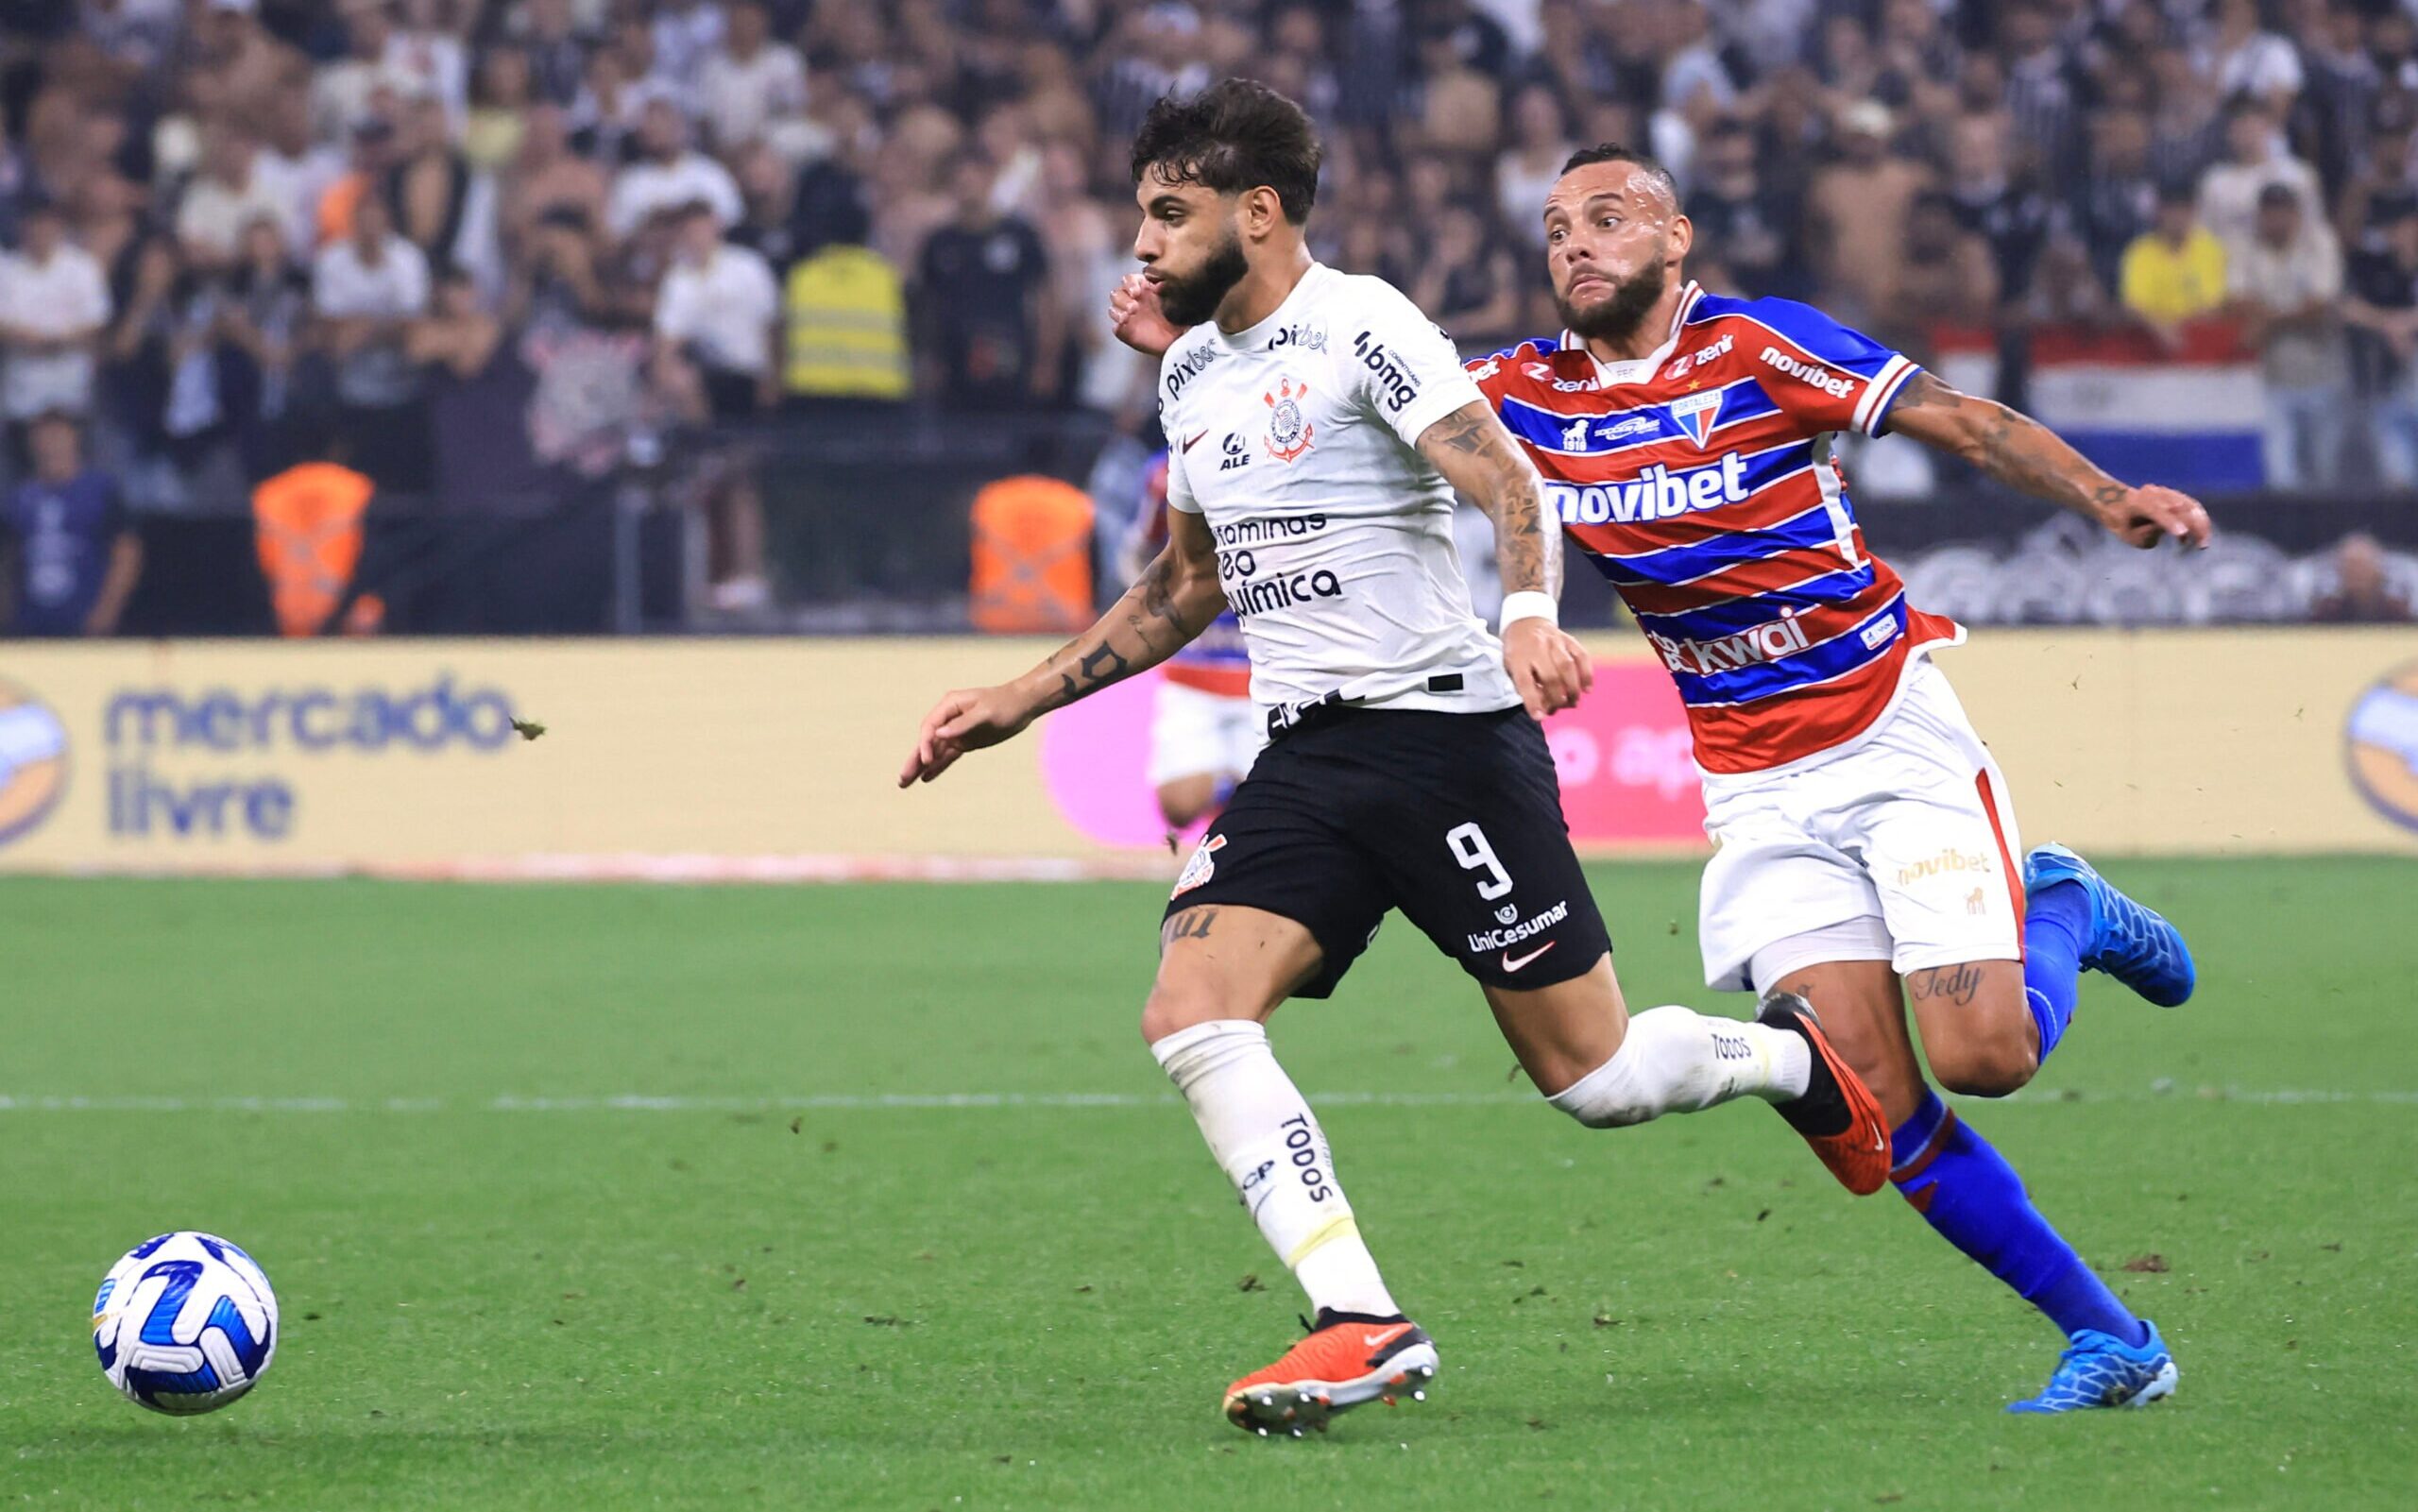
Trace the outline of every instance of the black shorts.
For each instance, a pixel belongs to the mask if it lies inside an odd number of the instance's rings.
[[[1570,843],[1552,757],[1538,724],[1516,707],[1492,713],[1333,708],[1274,740],[1262,754],[1187,865],[1167,906],[1168,914],[1204,904],[1253,908],[1289,918],[1308,928],[1324,954],[1320,972],[1295,995],[1325,998],[1372,940],[1386,912],[1397,908],[1481,983],[1511,989],[1542,987],[1585,974],[1609,947],[1609,936]]]

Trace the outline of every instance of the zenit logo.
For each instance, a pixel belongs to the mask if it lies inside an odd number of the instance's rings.
[[[56,805],[67,786],[68,742],[65,727],[55,712],[17,686],[0,681],[0,846],[36,827]]]

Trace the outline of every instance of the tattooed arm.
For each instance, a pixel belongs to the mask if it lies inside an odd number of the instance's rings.
[[[1506,666],[1530,714],[1537,718],[1575,705],[1592,681],[1592,665],[1582,646],[1560,631],[1548,607],[1558,600],[1562,586],[1561,533],[1538,471],[1483,399],[1438,418],[1418,434],[1417,449],[1459,491],[1493,519],[1497,545],[1497,563],[1507,599],[1503,634]]]
[[[1064,646],[1021,678],[993,688],[957,690],[946,694],[924,719],[916,746],[900,772],[899,786],[935,779],[967,751],[991,746],[1013,737],[1039,716],[1163,662],[1202,632],[1227,603],[1218,577],[1213,537],[1200,515],[1170,509],[1168,543],[1128,591],[1094,626]]]
[[[2135,547],[2151,548],[2171,535],[2205,548],[2213,531],[2208,517],[2199,502],[2179,491],[2154,485],[2133,487],[2114,479],[2041,424],[2000,403],[1961,394],[1927,371],[1915,374],[1887,414],[1888,428],[1958,457],[2012,487],[2087,516]]]

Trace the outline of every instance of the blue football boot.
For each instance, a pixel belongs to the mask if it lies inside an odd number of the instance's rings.
[[[2143,1319],[2148,1338],[2138,1347],[2128,1346],[2107,1333],[2086,1329],[2074,1335],[2050,1383],[2036,1398],[2012,1403],[2007,1410],[2018,1414],[2050,1414],[2098,1408],[2139,1407],[2171,1394],[2177,1382],[2177,1368],[2154,1325]]]
[[[2152,1004],[2163,1007],[2180,1006],[2191,995],[2196,983],[2196,967],[2180,931],[2162,916],[2121,892],[2070,848],[2052,843],[2034,848],[2024,861],[2027,892],[2067,879],[2082,885],[2090,903],[2091,937],[2079,964],[2113,976]]]

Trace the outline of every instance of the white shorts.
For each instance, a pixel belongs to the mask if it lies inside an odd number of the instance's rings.
[[[1708,832],[1717,848],[1701,879],[1699,935],[1708,986],[1724,991],[1753,990],[1756,980],[1821,960],[1888,960],[1899,974],[1971,960],[2020,959],[2021,846],[2004,780],[1941,671],[1927,662],[1911,671],[1898,705],[1857,743],[1773,772],[1703,775]]]
[[[1154,789],[1186,776],[1206,774],[1241,776],[1248,773],[1266,739],[1266,720],[1252,698],[1222,696],[1169,682],[1157,689],[1151,731],[1148,780]]]

